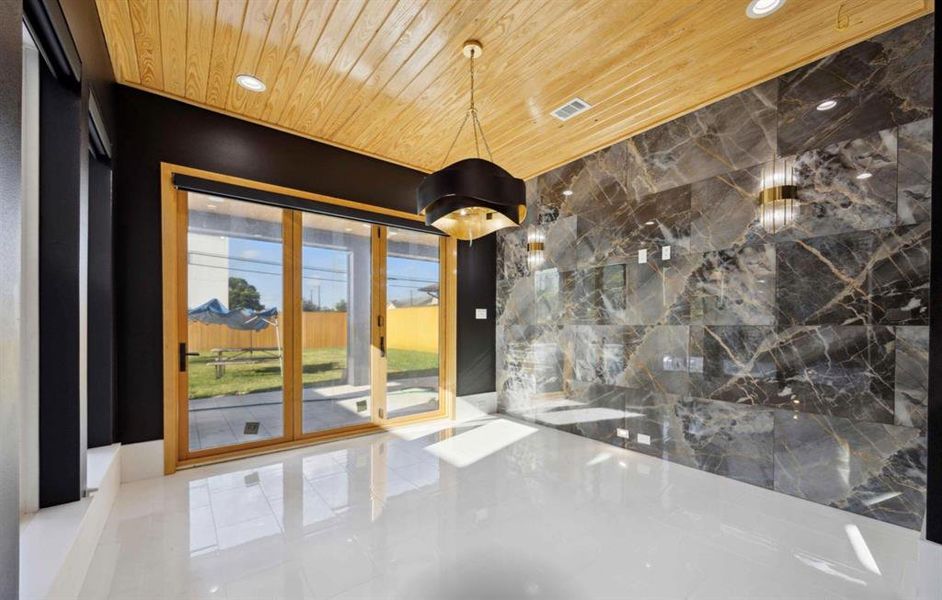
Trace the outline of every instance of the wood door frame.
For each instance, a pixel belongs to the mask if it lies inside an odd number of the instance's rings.
[[[456,291],[457,244],[455,238],[443,238],[440,244],[440,272],[442,276],[440,327],[440,411],[378,422],[373,408],[374,422],[319,432],[303,433],[300,415],[302,404],[295,399],[301,391],[301,373],[293,363],[285,366],[284,395],[285,416],[283,437],[188,453],[188,439],[180,434],[186,429],[180,424],[189,416],[181,410],[180,385],[186,380],[179,370],[178,355],[181,332],[186,326],[185,311],[187,307],[186,288],[178,284],[186,266],[186,235],[181,235],[180,220],[187,210],[186,192],[175,189],[172,176],[179,174],[361,210],[420,222],[424,219],[416,214],[318,194],[165,162],[161,162],[161,181],[163,368],[163,410],[164,474],[171,474],[179,469],[276,451],[380,431],[387,427],[443,418],[453,418],[455,410],[456,354]],[[301,217],[297,212],[285,209],[283,221],[284,269],[284,290],[287,298],[300,288],[299,271],[293,267],[300,259],[297,243],[292,242],[300,233]],[[284,348],[301,348],[301,327],[295,325],[293,311],[284,310],[285,332]],[[376,308],[374,303],[371,356],[375,354]],[[373,277],[372,291],[375,296],[378,278]],[[375,368],[371,359],[371,374]]]
[[[439,316],[439,407],[437,411],[388,418],[386,386],[373,386],[372,398],[373,402],[374,421],[385,427],[405,425],[432,419],[453,418],[456,399],[455,389],[456,375],[456,310],[457,302],[456,291],[457,239],[450,237],[441,237],[439,243],[439,271],[440,293],[439,305],[441,309]],[[380,356],[378,339],[380,335],[386,336],[386,295],[387,237],[383,228],[374,227],[373,240],[377,244],[377,232],[383,251],[374,253],[373,272],[382,275],[373,279],[374,332],[371,363],[374,377],[382,377],[378,381],[385,381],[387,359]],[[381,314],[382,322],[376,322]],[[382,414],[377,413],[381,407]]]

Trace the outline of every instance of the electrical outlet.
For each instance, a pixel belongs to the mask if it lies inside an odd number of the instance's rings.
[[[638,254],[638,262],[639,264],[643,264],[647,262],[647,249],[639,249]]]
[[[661,259],[664,260],[670,260],[671,256],[671,248],[668,244],[667,246],[663,246],[661,249]]]
[[[637,441],[642,444],[646,445],[650,445],[651,441],[651,437],[648,435],[639,433],[637,436]]]
[[[617,428],[616,431],[616,435],[621,438],[629,439],[630,438],[630,434],[629,430],[621,428]]]

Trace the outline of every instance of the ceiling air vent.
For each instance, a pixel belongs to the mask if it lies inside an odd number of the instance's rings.
[[[591,105],[585,101],[579,98],[575,98],[552,112],[552,115],[561,121],[565,121],[591,108]]]

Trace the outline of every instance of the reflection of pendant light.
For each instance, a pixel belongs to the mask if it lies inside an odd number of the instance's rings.
[[[458,239],[471,240],[484,236],[503,228],[517,226],[524,220],[526,213],[526,194],[523,180],[512,177],[507,171],[490,161],[480,158],[479,134],[489,158],[493,158],[478,117],[474,101],[474,59],[481,55],[482,47],[478,41],[469,41],[464,44],[463,54],[470,59],[471,88],[470,107],[442,163],[447,160],[465,125],[470,119],[478,157],[461,160],[428,175],[421,183],[417,191],[417,213],[425,215],[426,224],[431,225]]]
[[[761,189],[759,196],[758,216],[760,224],[764,229],[773,234],[791,226],[797,218],[799,210],[797,188],[794,178],[794,166],[792,160],[786,159],[774,160],[763,168],[761,178]]]

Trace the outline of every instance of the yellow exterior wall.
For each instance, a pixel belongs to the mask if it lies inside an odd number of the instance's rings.
[[[424,306],[423,307],[387,308],[387,347],[396,349],[438,352],[439,322],[439,306]]]
[[[425,307],[387,308],[387,347],[399,349],[438,352],[438,306],[423,306]],[[208,325],[192,321],[188,323],[189,333],[189,348],[193,351],[204,352],[216,348],[279,347],[278,339],[274,326],[258,332],[232,330],[224,325]],[[347,337],[346,312],[303,312],[302,316],[303,322],[303,349],[337,347],[345,347]]]

